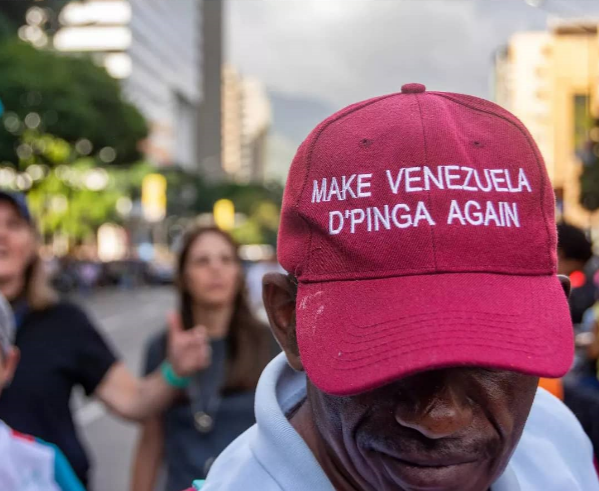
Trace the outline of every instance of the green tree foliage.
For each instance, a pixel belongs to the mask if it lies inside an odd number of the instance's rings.
[[[214,184],[208,183],[199,176],[174,169],[163,172],[167,180],[167,214],[190,218],[201,214],[213,212],[214,202],[220,199],[229,199],[234,203],[236,212],[241,216],[233,234],[238,241],[243,244],[268,244],[275,245],[280,213],[280,209],[283,193],[283,187],[277,183],[271,183],[264,185],[255,183],[249,184],[243,184],[226,182]]]
[[[11,33],[15,34],[18,28],[26,23],[26,12],[32,7],[39,7],[45,9],[54,22],[51,23],[57,25],[55,21],[61,9],[69,0],[11,0],[11,1],[1,1],[1,15],[4,17],[6,26],[10,28]],[[56,26],[49,25],[50,30]]]
[[[57,233],[63,234],[76,242],[93,235],[100,225],[108,221],[120,223],[123,218],[117,212],[117,203],[119,199],[131,196],[139,191],[143,177],[152,169],[149,165],[142,163],[131,166],[114,166],[98,167],[94,159],[80,154],[66,141],[55,136],[28,130],[22,134],[22,144],[28,148],[27,154],[19,159],[19,172],[14,171],[12,167],[0,167],[1,179],[6,181],[6,173],[14,176],[14,183],[25,178],[29,183],[28,199],[33,215],[37,218],[40,231],[44,237],[48,238]]]
[[[106,163],[127,164],[138,161],[142,156],[139,150],[139,144],[148,134],[147,124],[137,109],[123,99],[119,83],[89,59],[63,55],[48,51],[38,50],[22,42],[10,41],[0,44],[0,97],[5,107],[4,128],[0,128],[0,160],[15,164],[20,160],[17,152],[23,132],[28,125],[41,132],[55,136],[74,146],[83,139],[91,143],[87,150],[91,157],[103,156]],[[101,153],[105,148],[112,149]]]

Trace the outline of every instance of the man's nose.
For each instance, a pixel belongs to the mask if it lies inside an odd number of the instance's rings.
[[[466,395],[464,389],[465,381],[460,379],[459,375],[450,369],[426,373],[412,377],[407,387],[402,392],[402,399],[397,405],[395,411],[395,419],[401,425],[416,430],[429,439],[440,439],[450,437],[459,433],[471,425],[473,417],[473,410],[471,402]]]

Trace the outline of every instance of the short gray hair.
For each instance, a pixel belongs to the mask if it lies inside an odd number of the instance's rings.
[[[10,305],[3,295],[0,294],[0,349],[3,355],[7,355],[13,345],[16,331],[16,325],[13,311]]]

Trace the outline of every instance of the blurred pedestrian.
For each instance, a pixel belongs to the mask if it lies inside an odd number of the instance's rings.
[[[87,486],[90,460],[78,436],[70,406],[73,387],[82,387],[88,396],[94,395],[113,413],[130,420],[138,421],[160,411],[169,404],[176,391],[173,385],[178,376],[193,373],[207,364],[209,359],[208,346],[202,327],[184,333],[174,323],[169,331],[170,349],[167,360],[159,370],[142,380],[136,378],[117,357],[86,315],[79,307],[60,300],[49,286],[38,250],[38,240],[34,224],[23,195],[0,191],[0,292],[11,302],[15,315],[17,330],[15,342],[21,353],[21,359],[13,380],[0,400],[0,418],[17,431],[32,434],[58,446],[66,456],[81,481]]]
[[[56,447],[32,436],[19,433],[10,428],[7,424],[0,420],[0,489],[7,491],[83,491],[84,488],[61,451]],[[5,386],[9,385],[14,375],[19,359],[19,350],[14,347],[15,321],[12,310],[4,298],[0,293],[0,394]]]
[[[80,290],[82,294],[86,297],[90,296],[97,281],[99,276],[100,272],[99,266],[91,260],[82,261],[79,265],[78,270],[78,274],[80,286]]]
[[[572,286],[569,302],[572,319],[574,324],[580,324],[583,320],[583,315],[595,302],[598,290],[595,281],[595,274],[598,268],[593,260],[592,244],[583,230],[564,222],[557,224],[558,238],[558,273],[568,276],[571,280]]]
[[[226,446],[254,423],[254,394],[260,374],[273,355],[274,340],[268,329],[253,316],[246,300],[242,267],[236,246],[231,237],[217,228],[198,228],[186,235],[177,264],[177,287],[180,305],[180,320],[185,330],[199,323],[206,327],[212,350],[212,364],[182,384],[180,394],[163,415],[146,421],[138,444],[131,487],[132,491],[154,491],[157,482],[159,471],[164,465],[166,472],[166,491],[179,491],[195,477],[205,476],[212,462]],[[150,373],[163,362],[169,343],[164,332],[152,338],[147,348],[145,372]]]
[[[256,397],[257,424],[229,446],[215,462],[201,491],[441,490],[446,491],[599,491],[592,447],[573,414],[558,399],[538,387],[538,377],[563,377],[573,361],[573,331],[567,303],[568,277],[557,275],[554,195],[543,161],[528,131],[513,115],[493,103],[466,95],[426,91],[422,84],[408,84],[398,93],[351,105],[320,124],[301,146],[293,162],[285,189],[278,240],[279,259],[289,275],[269,274],[264,281],[264,300],[272,330],[285,351],[264,370]]]

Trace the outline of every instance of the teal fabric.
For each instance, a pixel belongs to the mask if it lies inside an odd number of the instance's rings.
[[[77,477],[61,450],[55,445],[51,444],[39,439],[35,439],[40,443],[53,449],[55,455],[54,462],[55,480],[61,491],[85,491],[85,489],[80,481]]]

